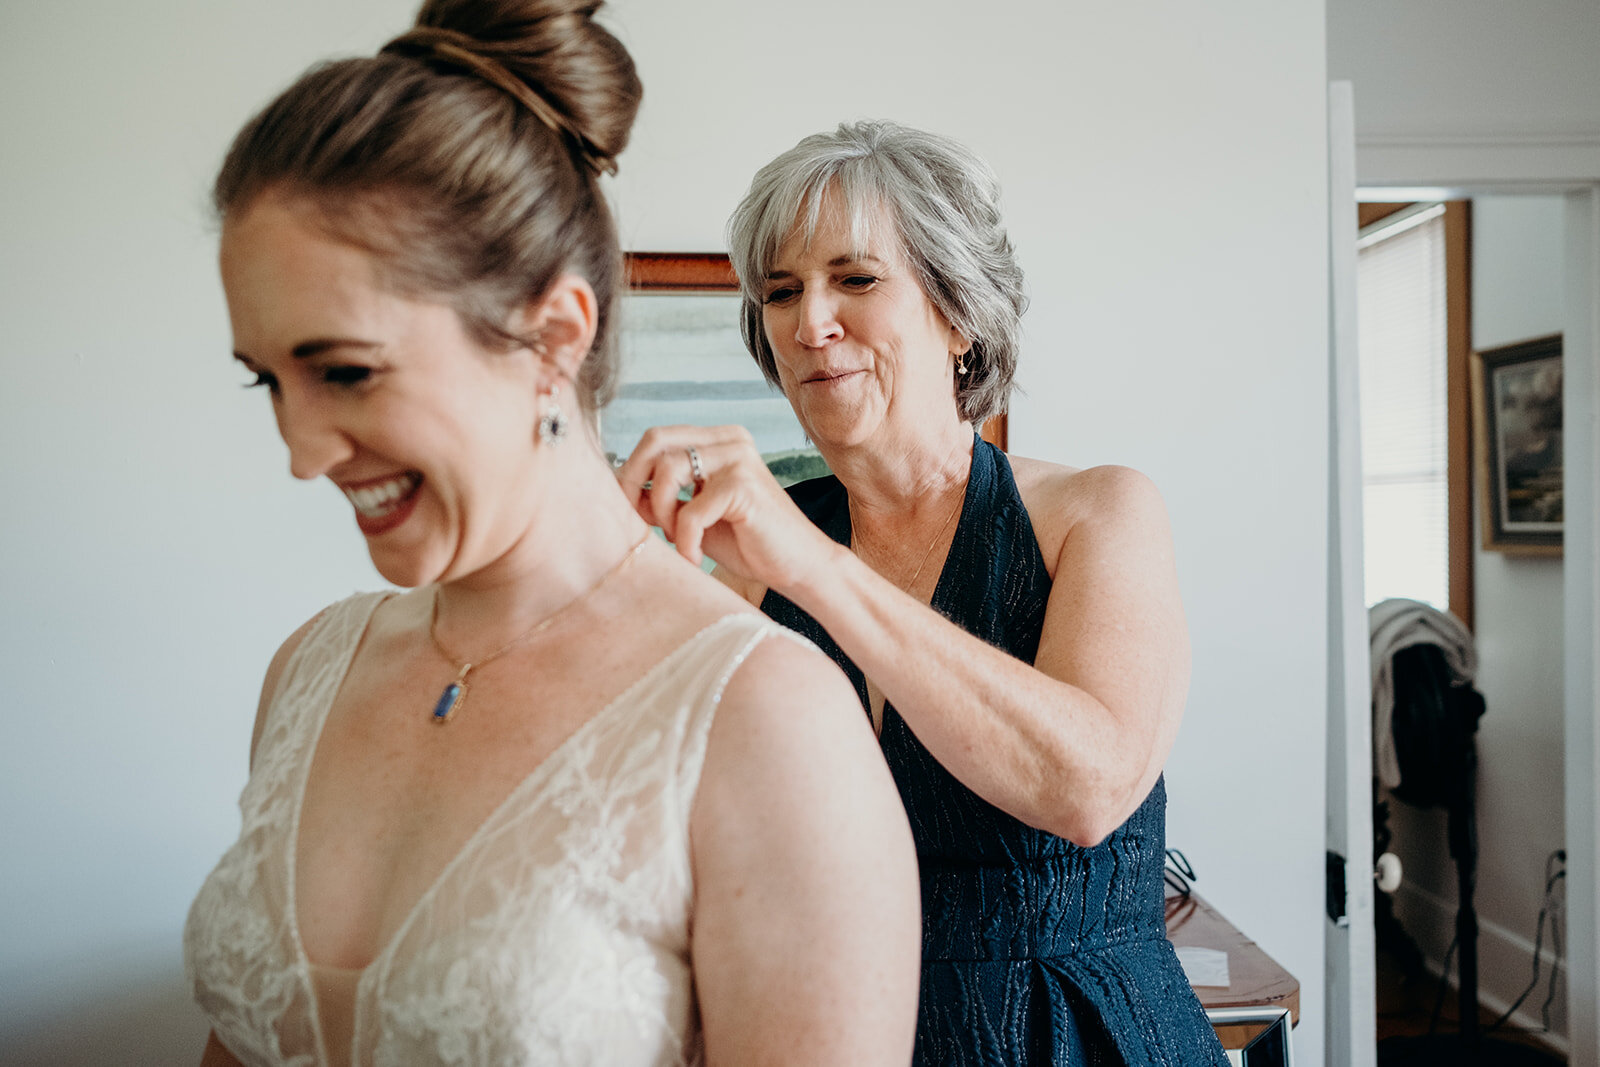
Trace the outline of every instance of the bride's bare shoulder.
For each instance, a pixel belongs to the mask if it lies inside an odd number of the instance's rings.
[[[855,690],[839,666],[804,639],[770,622],[765,637],[755,642],[724,686],[713,734],[723,736],[723,752],[740,752],[738,762],[768,762],[770,768],[787,763],[796,752],[813,752],[834,769],[876,759],[880,763],[870,725]]]

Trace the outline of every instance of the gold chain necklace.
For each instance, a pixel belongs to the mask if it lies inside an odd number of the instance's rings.
[[[963,488],[957,499],[955,504],[940,527],[910,579],[904,586],[897,586],[907,593],[914,587],[917,580],[931,557],[932,553],[956,517],[961,511],[964,505],[965,489]],[[852,506],[852,531],[855,526]]]
[[[643,537],[614,565],[609,569],[590,587],[493,652],[473,662],[461,662],[445,648],[437,636],[438,592],[436,588],[432,606],[429,628],[429,637],[437,651],[458,672],[454,680],[447,684],[436,703],[431,719],[437,726],[447,723],[463,704],[469,691],[468,676],[474,669],[481,667],[535,637],[571,608],[595,593],[612,578],[622,571],[632,559],[636,557],[651,537],[648,528]]]

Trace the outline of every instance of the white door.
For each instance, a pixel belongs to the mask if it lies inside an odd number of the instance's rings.
[[[1326,1062],[1329,1067],[1370,1067],[1376,1063],[1376,1004],[1372,866],[1370,686],[1367,619],[1363,583],[1362,473],[1357,348],[1354,96],[1350,82],[1333,82],[1329,88],[1330,363],[1329,572],[1329,687],[1327,711],[1327,846],[1331,874],[1342,856],[1343,918],[1326,920]]]
[[[1569,1062],[1575,1065],[1600,1063],[1600,186],[1600,182],[1567,194],[1566,306],[1564,344],[1565,557],[1564,562],[1565,662],[1565,806],[1568,885],[1566,906]]]

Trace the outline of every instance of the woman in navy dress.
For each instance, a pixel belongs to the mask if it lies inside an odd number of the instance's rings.
[[[1189,679],[1189,652],[1166,510],[1148,478],[1122,466],[1079,469],[1002,454],[974,431],[1005,408],[1015,366],[1024,286],[999,216],[993,171],[956,141],[887,123],[860,123],[808,138],[761,170],[729,224],[732,256],[741,281],[744,339],[768,378],[783,390],[833,474],[781,491],[741,427],[652,429],[618,474],[642,515],[664,529],[690,560],[709,553],[723,579],[772,616],[811,638],[846,671],[871,719],[912,821],[921,871],[924,936],[917,1064],[1225,1064],[1225,1058],[1164,933],[1164,762],[1177,732]]]

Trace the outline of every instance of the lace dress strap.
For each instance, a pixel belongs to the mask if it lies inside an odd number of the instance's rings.
[[[296,802],[322,720],[375,609],[389,594],[360,594],[327,608],[313,621],[287,665],[267,709],[250,776],[240,796],[241,833],[203,885],[190,910],[184,933],[185,965],[197,1002],[209,1017],[220,1041],[243,1063],[309,1067],[317,1061],[315,1007],[293,932],[292,879],[284,859],[293,836]]]
[[[689,688],[699,693],[699,699],[685,703],[677,777],[679,796],[679,815],[685,830],[703,768],[710,731],[724,692],[730,680],[752,652],[765,640],[772,637],[791,640],[814,649],[809,641],[760,615],[742,613],[725,616],[700,635],[709,639],[691,668],[697,677]]]
[[[267,708],[257,752],[258,763],[265,751],[298,742],[314,744],[322,721],[378,606],[395,594],[385,592],[360,593],[324,608],[312,621],[298,647],[291,656],[279,680],[277,690]]]

